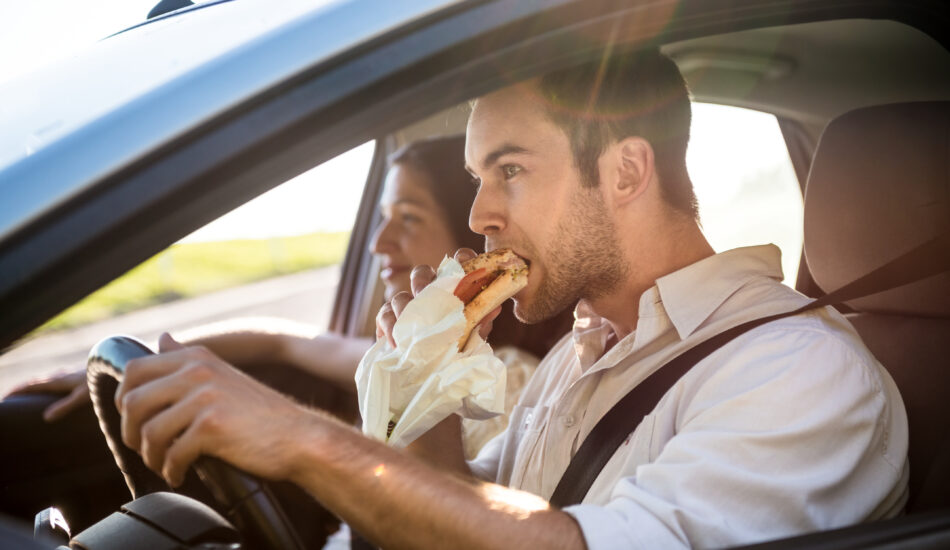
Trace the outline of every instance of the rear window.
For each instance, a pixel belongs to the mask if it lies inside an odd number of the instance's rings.
[[[690,142],[687,157],[687,164],[699,203],[702,227],[710,243],[717,252],[745,246],[773,243],[781,249],[785,283],[794,287],[802,251],[803,237],[803,198],[784,140],[774,115],[748,109],[703,103],[694,103]]]

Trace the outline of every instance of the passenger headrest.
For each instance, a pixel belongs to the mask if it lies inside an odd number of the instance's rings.
[[[825,291],[833,291],[919,245],[950,229],[950,102],[921,102],[863,108],[841,116],[830,123],[820,139],[806,187],[804,217],[804,244],[806,260],[816,282]],[[916,283],[847,303],[858,311],[944,317],[950,317],[950,274],[944,273]]]

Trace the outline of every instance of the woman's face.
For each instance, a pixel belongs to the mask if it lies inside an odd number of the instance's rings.
[[[371,252],[379,256],[382,262],[381,278],[386,286],[387,299],[401,291],[410,291],[410,273],[415,265],[427,265],[437,267],[445,255],[452,255],[458,247],[448,224],[442,207],[437,203],[429,190],[428,175],[409,165],[396,164],[388,171],[380,205],[383,220],[375,232],[370,245]]]

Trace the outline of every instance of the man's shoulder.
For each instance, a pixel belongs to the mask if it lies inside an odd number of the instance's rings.
[[[721,381],[725,378],[760,380],[785,380],[787,376],[797,380],[832,380],[837,376],[854,377],[866,390],[877,391],[882,386],[883,369],[847,318],[833,307],[828,306],[771,321],[753,329],[729,342],[700,363],[691,376]],[[776,281],[759,279],[747,285],[736,295],[725,301],[722,306],[694,336],[698,343],[744,322],[780,313],[793,311],[809,303],[812,299]]]
[[[726,300],[709,325],[719,331],[728,326],[734,326],[742,322],[796,310],[810,303],[813,299],[778,281],[762,277],[750,282],[733,296]],[[825,340],[836,343],[844,349],[850,349],[862,356],[870,355],[857,332],[845,316],[833,307],[827,306],[782,318],[765,324],[749,332],[748,336],[754,338],[777,332],[783,333],[800,344],[806,341],[815,342]]]
[[[748,393],[766,395],[771,399],[794,402],[807,395],[809,399],[828,398],[847,400],[862,400],[879,396],[889,400],[893,397],[885,394],[887,373],[861,340],[845,317],[832,308],[827,307],[776,320],[751,330],[718,350],[685,377],[684,381],[698,391],[739,395]]]

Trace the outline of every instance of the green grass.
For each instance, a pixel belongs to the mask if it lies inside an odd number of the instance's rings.
[[[262,279],[342,262],[349,239],[349,232],[336,233],[324,233],[259,240],[239,240],[219,242],[176,244],[141,264],[54,318],[41,327],[41,331],[67,328],[107,318],[147,306],[222,289]]]

